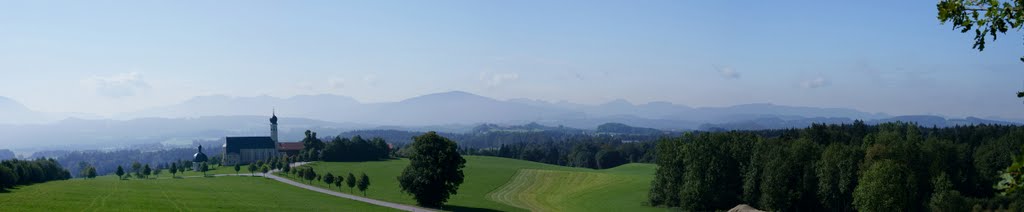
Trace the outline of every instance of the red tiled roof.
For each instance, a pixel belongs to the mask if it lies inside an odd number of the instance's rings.
[[[280,142],[282,143],[278,143],[278,149],[281,150],[300,150],[304,148],[304,146],[302,142]]]

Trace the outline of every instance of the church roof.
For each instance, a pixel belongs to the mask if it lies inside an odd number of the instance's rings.
[[[193,158],[193,162],[207,162],[208,160],[207,156],[202,152],[202,148],[201,144],[198,148],[198,149],[197,153],[195,153]]]
[[[284,151],[289,150],[300,150],[304,148],[304,144],[301,142],[280,142],[282,143],[278,143],[279,149],[280,150]]]
[[[194,157],[193,162],[207,162],[208,160],[207,156],[203,153],[202,152],[198,152],[194,154]]]
[[[257,136],[255,137],[226,137],[225,150],[226,153],[239,153],[241,149],[276,149],[277,145],[269,136]]]

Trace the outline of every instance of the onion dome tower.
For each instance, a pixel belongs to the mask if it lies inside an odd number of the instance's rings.
[[[278,137],[278,131],[277,122],[278,118],[276,116],[276,111],[273,111],[272,113],[272,117],[270,118],[271,126],[271,138],[275,143],[278,142],[279,142]]]
[[[202,152],[202,146],[200,145],[199,144],[197,153],[194,154],[192,162],[193,162],[193,170],[199,170],[199,168],[202,163],[207,163],[208,159],[207,155]]]

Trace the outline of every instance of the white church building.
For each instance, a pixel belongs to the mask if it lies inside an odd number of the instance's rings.
[[[247,164],[262,160],[267,161],[273,157],[279,157],[283,155],[297,153],[303,146],[301,142],[280,142],[278,136],[278,119],[275,112],[270,119],[270,136],[226,137],[223,151],[222,165],[228,166],[232,166],[236,164]]]

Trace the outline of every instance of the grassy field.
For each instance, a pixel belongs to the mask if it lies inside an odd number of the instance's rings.
[[[391,209],[327,195],[299,188],[262,177],[202,177],[177,179],[117,180],[116,176],[104,176],[94,179],[77,179],[51,182],[21,187],[8,192],[0,192],[0,211],[391,211]]]
[[[654,165],[648,164],[628,164],[613,169],[598,171],[566,171],[531,169],[522,169],[506,184],[499,189],[489,194],[488,199],[534,211],[660,211],[665,209],[639,206],[644,201],[653,175]]]
[[[494,157],[466,156],[465,181],[460,187],[457,194],[450,199],[444,210],[465,211],[522,211],[534,209],[580,211],[584,210],[621,211],[664,210],[657,208],[642,206],[654,172],[654,166],[649,164],[630,164],[607,170],[597,170],[574,168],[510,159]],[[335,175],[352,173],[358,175],[365,172],[369,177],[372,184],[367,192],[367,197],[393,202],[407,204],[416,204],[411,196],[401,192],[397,182],[397,177],[408,163],[407,159],[398,160],[365,162],[320,162],[309,165],[320,174],[331,173]],[[531,195],[517,195],[513,198],[494,199],[492,193],[537,192],[541,183],[555,183],[558,188],[574,188],[573,192],[562,192],[557,189]],[[565,200],[548,202],[540,207],[531,207],[531,200],[541,198],[561,198]],[[577,176],[584,180],[562,180],[566,176]],[[343,185],[342,192],[363,195],[357,191],[353,192]],[[313,185],[340,190],[335,187],[329,187],[321,182],[314,182]],[[592,177],[603,178],[596,180],[585,180]]]

